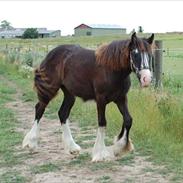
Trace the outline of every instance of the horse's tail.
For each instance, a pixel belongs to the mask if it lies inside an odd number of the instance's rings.
[[[59,89],[58,85],[55,84],[50,76],[46,70],[46,68],[44,67],[42,68],[38,68],[35,70],[34,85],[35,90],[36,88],[38,98],[40,102],[44,103],[46,105],[48,104],[50,100],[54,98],[56,96]]]

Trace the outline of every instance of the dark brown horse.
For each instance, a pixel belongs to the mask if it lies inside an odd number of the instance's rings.
[[[127,98],[127,94],[130,87],[130,74],[133,70],[136,74],[142,87],[148,86],[151,81],[151,71],[152,50],[151,46],[154,38],[154,33],[147,39],[138,38],[135,32],[129,40],[114,41],[110,44],[101,46],[95,51],[82,48],[76,45],[61,45],[50,51],[40,66],[35,72],[35,86],[39,101],[35,107],[35,119],[33,127],[25,137],[23,143],[23,147],[28,147],[32,149],[36,148],[37,146],[39,131],[39,122],[49,102],[57,93],[61,89],[64,94],[63,102],[58,112],[63,131],[62,135],[66,151],[67,150],[71,153],[78,153],[80,150],[80,146],[75,143],[72,137],[68,123],[68,119],[70,111],[74,104],[76,96],[81,97],[84,101],[91,100],[95,100],[97,105],[98,117],[98,124],[99,126],[96,141],[94,145],[92,161],[97,161],[108,160],[121,153],[121,152],[133,150],[133,145],[129,138],[129,132],[132,125],[132,118],[128,111]],[[111,153],[107,149],[104,142],[106,122],[105,113],[106,105],[110,102],[115,102],[123,117],[123,123],[121,131],[114,144]]]

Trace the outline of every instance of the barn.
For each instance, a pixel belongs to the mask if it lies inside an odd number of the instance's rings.
[[[24,32],[27,28],[14,28],[10,30],[1,30],[0,33],[0,38],[22,38],[22,36]],[[47,30],[47,28],[37,28],[38,34],[39,34],[39,38],[52,37],[59,37],[61,35],[61,31],[59,30]]]
[[[123,28],[118,25],[114,25],[98,24],[88,25],[84,24],[80,24],[80,25],[74,28],[74,35],[77,36],[89,36],[93,35],[94,36],[106,35],[110,35],[114,34],[112,35],[122,34],[126,34],[126,28]]]

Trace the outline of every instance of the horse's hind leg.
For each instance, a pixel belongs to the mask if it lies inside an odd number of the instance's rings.
[[[58,113],[63,130],[62,137],[64,145],[65,150],[70,153],[73,154],[77,154],[79,153],[81,149],[79,145],[76,144],[72,136],[69,125],[69,121],[68,119],[71,109],[73,106],[75,101],[75,97],[68,92],[65,88],[62,88],[62,89],[64,93],[64,99],[62,104],[60,108]]]
[[[119,155],[119,154],[134,150],[134,147],[130,139],[129,138],[129,132],[132,125],[132,118],[128,110],[127,100],[127,96],[121,97],[116,103],[118,107],[118,108],[123,116],[123,118],[124,122],[120,133],[116,139],[115,141],[116,141],[113,147],[114,153],[115,155]]]
[[[22,144],[23,148],[27,147],[31,150],[36,150],[38,146],[39,130],[39,122],[45,110],[45,107],[48,105],[41,102],[38,102],[35,107],[35,119],[33,125],[31,129],[26,135],[24,138],[24,139]]]

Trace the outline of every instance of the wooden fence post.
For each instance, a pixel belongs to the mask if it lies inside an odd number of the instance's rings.
[[[169,48],[167,48],[167,55],[169,58]]]
[[[46,50],[46,54],[48,54],[49,50],[49,45],[47,45]]]
[[[155,77],[154,75],[155,79],[155,88],[161,88],[162,86],[162,70],[163,54],[163,47],[162,40],[156,40],[155,43],[156,47],[157,47],[155,51],[155,61],[154,68],[155,66],[154,71],[155,69],[154,73]]]

